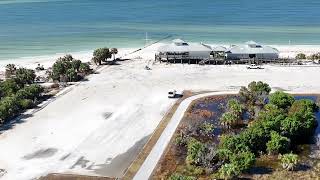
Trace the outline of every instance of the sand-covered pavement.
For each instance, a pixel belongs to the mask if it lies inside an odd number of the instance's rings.
[[[244,65],[222,66],[205,66],[181,64],[172,65],[158,64],[151,66],[152,70],[147,72],[144,68],[149,59],[140,60],[120,62],[121,65],[111,66],[102,68],[99,74],[95,74],[89,77],[89,81],[84,82],[74,88],[68,93],[60,97],[40,111],[25,119],[11,129],[4,131],[0,136],[0,169],[4,169],[8,172],[0,179],[22,180],[35,178],[50,172],[73,173],[113,176],[120,177],[151,134],[174,101],[167,98],[168,89],[189,90],[234,91],[254,80],[259,80],[267,82],[275,89],[280,89],[301,92],[320,93],[320,82],[319,78],[320,67],[295,67],[265,66],[263,70],[247,70]]]

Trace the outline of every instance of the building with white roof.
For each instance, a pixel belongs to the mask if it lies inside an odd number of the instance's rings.
[[[217,46],[211,49],[213,50],[211,51],[216,52],[226,52],[227,50],[228,49],[222,46]]]
[[[249,59],[253,58],[261,60],[273,60],[278,59],[279,55],[279,51],[276,49],[269,46],[265,46],[255,43],[257,42],[252,41],[248,41],[243,45],[236,45],[232,47],[228,50],[226,52],[226,59],[230,60],[234,60]]]
[[[157,54],[160,59],[168,60],[175,59],[205,59],[210,58],[210,54],[212,51],[211,46],[206,45],[201,43],[189,43],[184,41],[180,39],[174,39],[171,44],[167,44],[158,48],[158,52]]]

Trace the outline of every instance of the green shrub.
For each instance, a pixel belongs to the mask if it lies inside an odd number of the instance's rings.
[[[266,144],[268,140],[269,142],[270,136],[270,132],[264,127],[262,123],[258,122],[255,123],[247,129],[243,131],[243,132],[239,134],[240,140],[240,142],[245,143],[249,149],[248,150],[257,154],[260,152],[265,152],[266,150]]]
[[[175,139],[175,144],[179,146],[185,146],[187,143],[188,142],[188,138],[182,133],[181,133],[177,135]]]
[[[36,84],[32,84],[32,85],[24,87],[25,88],[21,89],[16,93],[16,97],[19,99],[29,99],[33,101],[40,97],[44,90],[41,86]]]
[[[314,112],[318,110],[318,108],[316,104],[310,100],[296,100],[292,105],[289,110],[287,118],[281,122],[281,129],[284,133],[286,135],[294,139],[307,137],[313,134],[313,132],[317,124],[316,118]]]
[[[112,54],[109,49],[110,48],[98,48],[100,49],[96,49],[93,54],[93,60],[97,65],[101,65],[101,62],[105,62],[108,58],[111,58]]]
[[[75,70],[73,69],[68,69],[66,72],[66,76],[69,82],[74,82],[78,81],[78,76]]]
[[[231,150],[223,148],[219,148],[217,151],[217,153],[219,160],[225,161],[229,161],[229,160],[233,154],[233,152]]]
[[[313,60],[319,60],[320,58],[320,53],[315,53],[317,54],[313,54],[308,57],[308,59]]]
[[[286,110],[287,109],[293,104],[295,100],[293,96],[283,92],[279,91],[278,91],[274,93],[269,96],[270,104],[272,104],[278,107],[279,108]]]
[[[19,107],[19,105],[17,99],[13,96],[9,96],[2,98],[0,101],[0,120],[2,123],[7,119],[13,117],[13,116],[18,114],[20,110]]]
[[[254,164],[255,160],[255,156],[252,152],[248,151],[241,151],[243,152],[239,152],[232,155],[230,159],[231,164],[235,164],[238,169],[236,169],[240,172],[242,172],[246,170],[250,169],[250,167]]]
[[[23,110],[29,109],[34,107],[34,104],[32,100],[28,99],[22,99],[18,101],[19,105],[19,107]]]
[[[213,133],[214,127],[215,126],[211,123],[205,122],[206,123],[202,123],[200,126],[200,132],[202,135],[209,136]]]
[[[10,79],[6,80],[2,82],[0,82],[0,89],[1,95],[2,97],[7,96],[11,96],[15,94],[20,88],[20,87],[16,82],[14,79]]]
[[[244,109],[242,105],[240,104],[238,100],[234,99],[232,99],[228,101],[228,108],[230,112],[237,116],[238,119],[240,119],[243,112],[243,108]]]
[[[239,169],[236,164],[230,163],[222,165],[220,169],[218,170],[219,178],[226,179],[232,179],[240,175],[241,172],[237,169]]]
[[[288,153],[290,154],[279,155],[279,159],[281,160],[282,167],[287,170],[294,170],[294,169],[297,165],[299,160],[298,155],[292,153]]]
[[[306,59],[306,55],[302,53],[300,53],[296,55],[296,59]]]
[[[194,138],[190,138],[188,141],[187,146],[187,155],[186,160],[187,164],[192,165],[196,165],[201,163],[202,156],[204,156],[205,150],[205,145],[199,141]]]
[[[79,72],[87,74],[89,74],[91,70],[89,64],[87,63],[81,63],[79,68]]]
[[[72,68],[71,62],[73,58],[71,57],[73,56],[67,56],[60,58],[53,64],[52,69],[51,78],[54,80],[61,81],[60,77],[65,75],[67,71],[67,70]]]
[[[82,63],[81,60],[77,60],[73,59],[71,62],[72,69],[73,69],[78,72]]]
[[[287,152],[290,146],[290,140],[286,137],[282,136],[278,133],[274,131],[272,132],[271,133],[271,140],[267,142],[267,150],[269,153],[270,154],[274,154],[283,153]]]
[[[79,60],[74,59],[71,55],[67,55],[64,57],[60,58],[54,63],[52,67],[51,78],[54,80],[59,81],[63,81],[74,82],[79,80],[78,72],[81,73],[88,74],[90,70],[89,64],[83,63]]]
[[[36,76],[35,71],[30,69],[20,68],[16,70],[16,74],[15,76],[16,82],[22,86],[24,86],[26,84],[30,84],[34,83]]]
[[[222,125],[228,127],[226,128],[235,127],[233,126],[237,125],[238,120],[239,122],[239,118],[238,116],[231,112],[225,112],[220,119],[220,121]]]
[[[246,104],[249,105],[260,105],[261,103],[263,104],[266,97],[271,91],[271,90],[270,86],[266,83],[260,82],[262,81],[257,82],[253,81],[248,85],[248,89],[247,87],[241,87],[240,91],[239,92],[240,99]]]
[[[205,171],[205,169],[201,167],[199,167],[192,165],[187,165],[185,170],[184,171],[185,174],[192,176],[198,176],[202,175]]]
[[[16,69],[17,69],[15,65],[16,64],[9,64],[7,65],[6,66],[5,73],[5,77],[8,78],[10,78],[16,74]]]
[[[185,176],[178,173],[176,173],[172,174],[169,178],[169,180],[196,180],[196,178],[191,176]]]
[[[219,144],[219,149],[224,149],[229,150],[233,153],[235,153],[243,151],[248,151],[250,150],[247,144],[247,141],[245,141],[238,135],[234,135],[236,136],[222,136],[222,137]]]
[[[301,126],[302,128],[302,123],[295,117],[287,117],[286,119],[281,122],[281,129],[285,135],[291,137],[297,136],[301,133],[299,133]]]

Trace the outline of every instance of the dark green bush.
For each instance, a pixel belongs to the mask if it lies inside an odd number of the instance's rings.
[[[267,143],[267,150],[269,154],[274,154],[285,153],[289,150],[290,144],[290,140],[286,137],[282,136],[278,133],[274,131],[272,132],[271,133],[271,138]]]

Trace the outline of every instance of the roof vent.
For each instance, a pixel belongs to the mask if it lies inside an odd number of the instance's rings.
[[[252,48],[261,48],[262,46],[257,43],[253,41],[249,41],[245,43],[248,44],[246,45]]]
[[[189,44],[184,41],[180,39],[176,39],[172,41],[175,45],[180,46],[189,46],[187,45]]]

